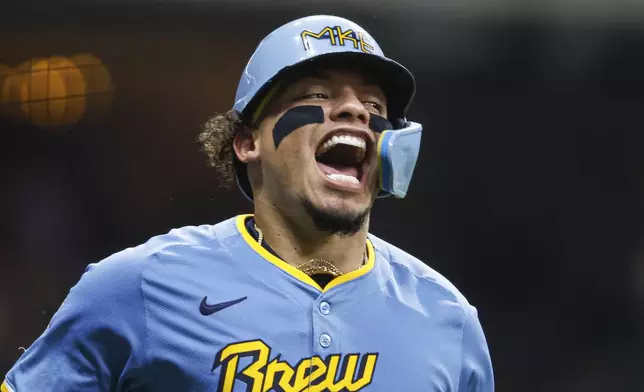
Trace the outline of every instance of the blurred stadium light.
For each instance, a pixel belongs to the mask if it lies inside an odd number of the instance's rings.
[[[110,109],[113,90],[110,73],[98,58],[90,54],[79,54],[70,58],[62,56],[32,59],[24,62],[13,69],[7,66],[0,67],[0,113],[17,120],[28,119],[32,124],[42,128],[58,128],[75,125],[84,118],[90,121],[102,118]]]
[[[87,102],[84,120],[92,122],[99,121],[104,118],[109,112],[111,108],[114,91],[114,86],[110,72],[100,59],[93,55],[88,53],[81,53],[71,57],[71,60],[82,74],[85,85],[85,95]]]
[[[48,59],[33,62],[28,74],[22,76],[18,88],[22,111],[34,124],[40,127],[59,127],[65,125],[75,125],[81,118],[85,110],[85,83],[81,73],[71,61],[63,57],[53,57]]]

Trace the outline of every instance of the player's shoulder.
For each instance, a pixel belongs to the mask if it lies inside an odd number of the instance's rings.
[[[99,261],[88,266],[88,270],[92,269],[124,279],[137,279],[147,269],[162,261],[162,264],[182,264],[211,253],[221,246],[218,233],[228,233],[234,225],[234,217],[215,224],[194,225],[171,229],[166,233],[153,236],[143,243],[119,251]]]
[[[370,233],[369,237],[374,247],[375,251],[388,262],[386,267],[390,269],[391,276],[398,281],[407,281],[411,278],[418,282],[420,286],[431,289],[434,291],[438,290],[449,300],[457,303],[465,308],[467,308],[471,306],[465,296],[458,290],[456,286],[443,275],[420,260],[416,257],[380,238]]]

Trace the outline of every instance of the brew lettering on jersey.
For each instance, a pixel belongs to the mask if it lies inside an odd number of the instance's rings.
[[[294,366],[280,359],[281,354],[269,361],[272,349],[261,340],[243,342],[234,343],[225,347],[218,353],[213,365],[212,372],[221,367],[221,374],[218,388],[218,392],[232,392],[237,381],[245,382],[247,391],[254,392],[282,391],[287,392],[317,392],[360,391],[371,383],[373,379],[378,353],[336,355],[330,355],[324,360],[318,356],[302,359]],[[251,364],[239,370],[239,360],[244,357],[252,357]]]

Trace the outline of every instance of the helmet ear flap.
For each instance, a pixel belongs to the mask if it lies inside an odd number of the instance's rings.
[[[406,127],[395,130],[389,130],[382,133],[378,142],[379,174],[379,185],[382,190],[398,198],[405,198],[418,159],[421,142],[422,125],[418,123],[409,122]]]

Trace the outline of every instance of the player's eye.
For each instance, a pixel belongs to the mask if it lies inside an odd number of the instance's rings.
[[[382,113],[383,107],[383,105],[377,102],[371,101],[363,101],[363,104],[368,107],[370,111],[374,111],[378,112],[375,114],[379,114]]]
[[[301,98],[304,99],[328,99],[329,97],[328,95],[323,93],[317,92],[313,93],[310,93],[306,94]]]

